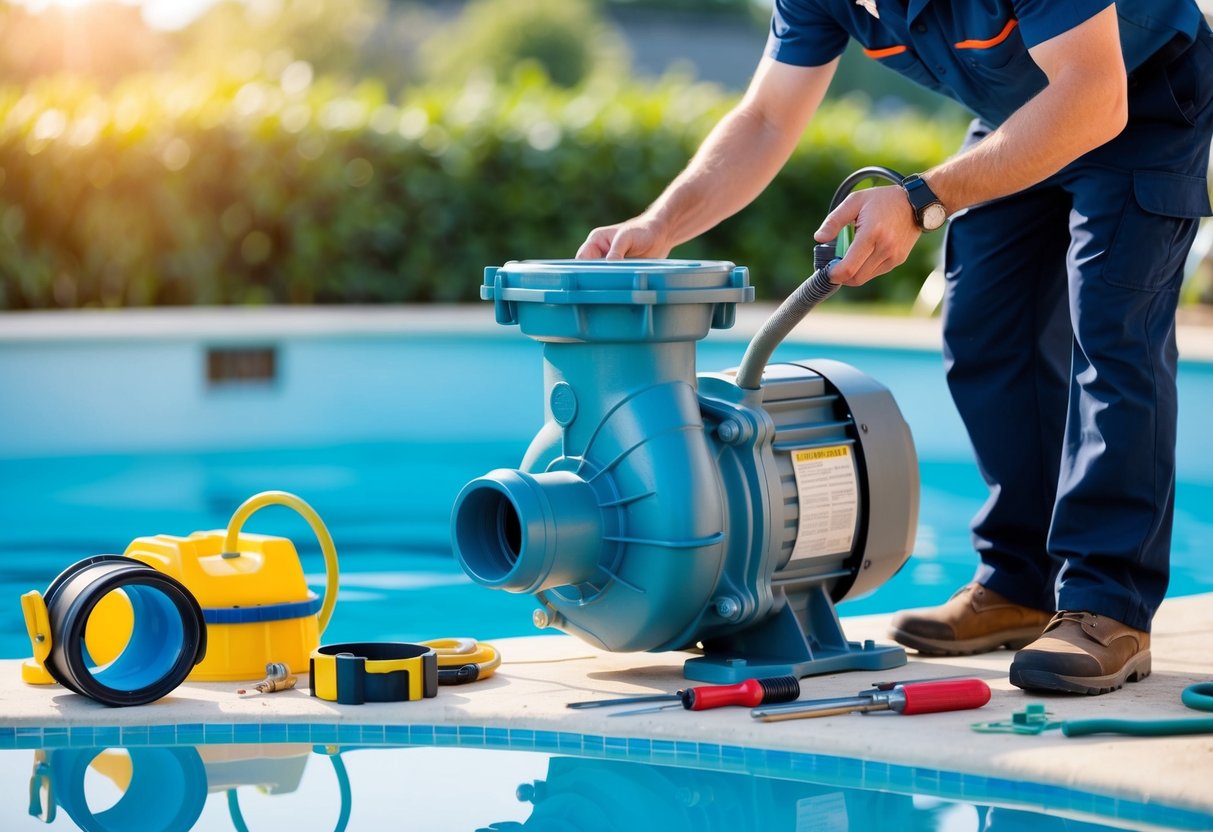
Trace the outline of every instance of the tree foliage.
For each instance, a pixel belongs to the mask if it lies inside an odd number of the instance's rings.
[[[475,299],[483,267],[510,259],[569,257],[591,227],[624,218],[642,209],[678,171],[733,99],[712,87],[673,81],[645,88],[606,78],[570,90],[555,85],[537,68],[516,72],[507,85],[477,78],[454,91],[447,86],[414,88],[394,103],[381,83],[365,82],[351,89],[314,76],[298,61],[273,76],[244,81],[218,76],[135,78],[107,90],[68,77],[0,91],[0,308],[176,304],[311,303],[456,301]],[[811,270],[811,238],[837,183],[853,169],[872,162],[915,171],[938,161],[955,145],[960,125],[939,126],[909,114],[874,122],[862,101],[828,103],[780,177],[755,204],[674,255],[726,259],[750,266],[761,293],[780,297]],[[935,254],[924,248],[898,274],[872,282],[863,294],[906,298],[930,269]]]

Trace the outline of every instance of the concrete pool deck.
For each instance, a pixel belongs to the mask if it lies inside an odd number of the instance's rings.
[[[343,706],[310,697],[305,674],[295,690],[263,695],[237,696],[237,684],[185,684],[160,702],[132,708],[108,708],[58,687],[30,687],[20,683],[18,660],[0,661],[0,732],[28,736],[34,728],[110,727],[285,723],[290,724],[479,726],[671,742],[683,741],[849,758],[876,765],[1049,785],[1107,799],[1205,814],[1213,829],[1213,734],[1151,738],[1105,735],[1067,739],[1056,729],[1037,736],[974,733],[973,722],[1007,720],[1030,703],[1044,703],[1054,720],[1097,718],[1174,719],[1209,717],[1181,705],[1180,692],[1188,685],[1213,679],[1213,593],[1166,600],[1156,619],[1153,641],[1153,675],[1145,681],[1101,697],[1030,696],[1008,684],[1007,670],[1012,654],[1006,651],[964,658],[911,658],[907,665],[884,672],[856,672],[808,678],[802,682],[802,699],[853,695],[878,680],[905,680],[963,675],[985,679],[993,690],[992,702],[979,710],[912,716],[856,715],[767,723],[754,720],[743,707],[693,713],[675,710],[612,719],[612,709],[569,710],[568,702],[675,690],[686,685],[680,667],[687,654],[614,654],[598,651],[568,636],[539,636],[496,641],[505,662],[493,677],[470,686],[440,688],[438,697],[418,702]],[[843,619],[848,639],[886,641],[887,614]],[[1114,826],[1126,823],[1110,818],[1085,816]]]
[[[252,332],[261,340],[293,336],[320,337],[371,337],[395,334],[517,332],[513,327],[499,327],[493,322],[492,305],[475,303],[419,305],[141,308],[117,310],[83,310],[0,312],[0,347],[60,341],[68,342],[101,338],[134,341],[201,337],[215,343],[248,341]],[[788,336],[794,342],[911,348],[938,350],[941,344],[939,316],[877,315],[857,311],[839,312],[827,304],[809,314]],[[1213,362],[1213,310],[1200,305],[1181,308],[1177,318],[1177,338],[1182,359]],[[751,338],[777,307],[772,302],[738,304],[735,325],[729,330],[715,331],[708,337],[738,340]]]

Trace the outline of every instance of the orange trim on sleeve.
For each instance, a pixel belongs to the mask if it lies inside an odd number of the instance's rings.
[[[1018,24],[1017,19],[1011,18],[999,34],[992,38],[985,40],[971,39],[958,42],[954,44],[955,48],[960,49],[986,49],[998,45],[1007,39]]]
[[[889,47],[877,49],[863,49],[864,54],[869,58],[878,59],[884,58],[903,53],[908,51],[908,47],[904,45],[895,45]]]

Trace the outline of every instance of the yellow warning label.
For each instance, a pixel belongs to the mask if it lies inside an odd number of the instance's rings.
[[[847,446],[834,446],[832,447],[795,451],[793,455],[794,462],[798,463],[815,461],[838,458],[844,458],[850,456],[850,448]]]

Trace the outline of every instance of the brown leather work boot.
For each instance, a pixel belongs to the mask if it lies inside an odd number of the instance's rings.
[[[1020,688],[1097,695],[1121,688],[1125,683],[1142,680],[1152,672],[1148,633],[1134,629],[1110,618],[1086,612],[1059,611],[1050,622],[1041,637],[1018,653],[1010,666],[1010,682]]]
[[[1017,649],[1031,642],[1040,635],[1049,621],[1052,613],[1016,604],[974,581],[961,588],[944,605],[937,607],[905,611],[893,617],[890,637],[899,643],[929,655],[965,655],[990,651],[1003,647]]]

